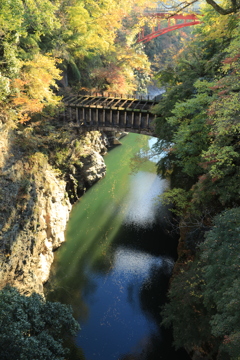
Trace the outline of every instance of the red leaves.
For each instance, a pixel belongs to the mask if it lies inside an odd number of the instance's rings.
[[[228,90],[223,90],[219,92],[218,95],[219,96],[220,96],[224,95],[228,93]]]
[[[224,336],[223,344],[227,344],[231,343],[231,340],[229,336],[225,335]]]
[[[231,64],[235,62],[240,58],[240,54],[235,55],[234,57],[230,57],[226,58],[221,62],[224,64]]]
[[[200,176],[199,175],[198,181],[199,179],[199,183],[203,183],[207,178],[207,176],[208,175],[204,174]]]
[[[108,88],[107,90],[111,92],[111,91],[116,92],[121,94],[126,92],[126,80],[124,76],[122,74],[120,67],[114,64],[109,64],[108,66],[96,69],[93,73],[93,75],[96,79],[98,88],[99,87],[101,87],[101,84],[106,85],[104,84],[108,84]]]

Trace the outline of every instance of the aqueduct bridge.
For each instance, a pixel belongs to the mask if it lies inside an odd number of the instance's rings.
[[[152,136],[156,136],[155,131],[154,120],[156,116],[150,111],[155,104],[157,99],[148,97],[145,98],[141,96],[137,98],[132,96],[121,96],[114,94],[96,93],[94,94],[82,94],[65,96],[63,100],[65,106],[63,112],[59,114],[59,118],[69,122],[75,126],[92,130],[119,130],[140,133]],[[159,8],[155,9],[151,9],[146,15],[157,18],[157,29],[155,25],[150,34],[145,35],[143,31],[139,34],[138,42],[147,42],[154,38],[164,34],[168,32],[188,26],[196,25],[201,23],[197,15],[197,11],[182,14],[176,13],[171,14],[169,10]],[[162,29],[160,21],[167,19],[167,22]],[[180,19],[181,23],[177,23]],[[174,20],[174,24],[170,23]]]
[[[72,95],[64,97],[63,101],[65,106],[63,112],[59,114],[61,120],[69,122],[73,126],[75,126],[89,130],[103,130],[108,131],[117,130],[144,134],[156,137],[154,123],[155,115],[151,113],[152,107],[157,103],[156,99],[145,98],[141,96],[138,98],[131,96],[123,96],[107,94],[92,94],[90,95]]]

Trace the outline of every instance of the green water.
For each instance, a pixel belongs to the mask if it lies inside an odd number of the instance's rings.
[[[168,236],[165,230],[165,217],[169,215],[156,198],[169,184],[156,175],[155,163],[150,161],[144,162],[135,174],[131,172],[132,158],[140,149],[149,148],[149,136],[130,134],[122,140],[122,145],[111,150],[105,158],[107,169],[107,176],[89,189],[73,208],[67,230],[66,237],[67,241],[56,253],[56,258],[48,288],[48,299],[72,305],[76,318],[80,321],[81,331],[70,343],[72,350],[71,359],[101,360],[124,359],[152,360],[167,359],[171,360],[188,359],[171,348],[171,334],[160,328],[160,316],[159,306],[164,303],[169,279],[176,254],[176,240]]]

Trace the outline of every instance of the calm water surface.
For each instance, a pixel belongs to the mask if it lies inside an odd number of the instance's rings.
[[[105,158],[107,166],[107,176],[85,193],[72,211],[67,231],[67,241],[56,253],[56,259],[48,289],[48,299],[73,305],[75,315],[81,326],[81,330],[68,345],[71,349],[71,359],[92,360],[172,360],[189,359],[183,351],[175,352],[171,345],[171,333],[160,327],[160,306],[165,303],[168,282],[176,256],[176,239],[167,235],[165,218],[169,215],[156,198],[167,188],[168,183],[155,174],[156,170],[154,162],[149,161],[143,164],[135,174],[131,173],[131,158],[142,148],[147,148],[154,140],[142,135],[130,134],[122,140],[123,145],[112,149]]]

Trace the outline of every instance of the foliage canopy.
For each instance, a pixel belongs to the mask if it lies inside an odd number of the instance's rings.
[[[186,262],[180,273],[174,277],[169,294],[170,303],[166,304],[162,314],[164,318],[163,324],[168,326],[173,325],[175,345],[177,347],[185,346],[190,349],[198,347],[202,354],[207,353],[210,358],[215,358],[217,353],[219,359],[239,359],[240,350],[239,341],[240,335],[239,320],[239,311],[238,307],[240,294],[239,269],[240,233],[239,234],[240,218],[240,207],[235,209],[227,210],[214,218],[213,222],[214,226],[210,231],[206,233],[206,240],[201,244],[199,254],[194,260]]]
[[[30,296],[26,296],[20,295],[16,288],[6,287],[0,291],[0,355],[1,359],[14,359],[18,360],[22,359],[29,360],[35,359],[50,360],[65,360],[68,351],[63,346],[63,338],[67,336],[75,335],[79,329],[79,326],[72,316],[72,312],[68,306],[59,303],[47,302],[39,295],[34,293]]]
[[[239,285],[240,207],[239,177],[240,173],[239,119],[240,109],[239,103],[240,79],[240,28],[239,15],[235,10],[223,15],[207,6],[203,11],[203,24],[196,29],[196,36],[176,58],[173,64],[169,65],[158,74],[158,81],[167,88],[163,100],[154,109],[158,117],[156,123],[160,139],[155,147],[160,153],[163,149],[166,155],[158,162],[158,171],[166,175],[171,174],[173,187],[163,195],[164,202],[172,204],[172,211],[179,216],[180,222],[183,248],[169,292],[169,302],[163,309],[163,324],[173,326],[175,347],[184,346],[190,350],[194,349],[210,359],[227,359],[238,360],[240,355],[239,340]],[[199,241],[198,234],[203,228],[206,234]],[[232,6],[227,2],[222,6]]]

